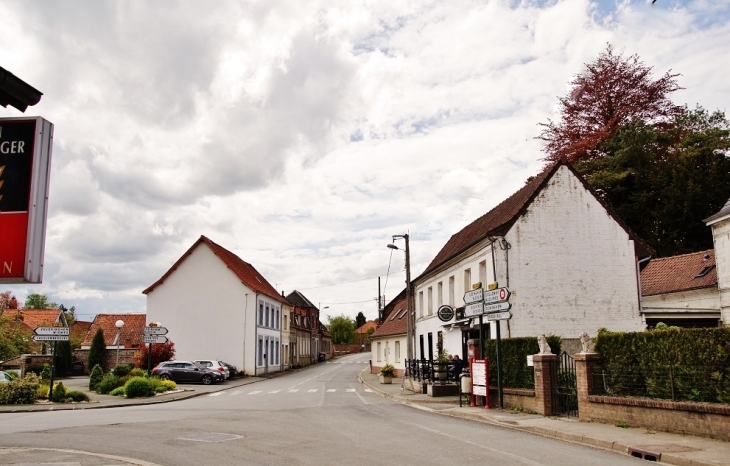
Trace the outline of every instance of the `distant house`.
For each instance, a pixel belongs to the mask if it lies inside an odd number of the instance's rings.
[[[288,353],[288,348],[283,347],[282,330],[282,316],[286,314],[282,309],[290,305],[253,265],[244,261],[234,253],[213,242],[202,235],[158,280],[143,291],[147,298],[147,314],[150,321],[158,321],[169,330],[168,337],[175,343],[177,360],[215,358],[231,363],[250,375],[281,371],[283,365],[282,353]]]
[[[407,341],[406,294],[404,289],[389,303],[385,307],[382,314],[384,318],[382,323],[371,336],[372,343],[371,348],[371,367],[372,373],[378,373],[384,365],[389,364],[394,366],[398,377],[402,376],[405,367],[406,349]]]
[[[146,326],[147,318],[146,314],[98,314],[92,322],[81,345],[81,349],[90,349],[94,336],[99,329],[103,330],[105,344],[108,349],[134,349],[139,348],[144,345],[143,340],[143,328]],[[123,326],[118,330],[116,326],[117,321],[123,321]]]
[[[32,335],[35,329],[39,327],[52,326],[61,326],[64,321],[63,316],[63,312],[59,309],[6,309],[2,315],[4,325]],[[33,352],[37,353],[46,354],[52,345],[47,342],[35,342],[32,346]]]
[[[681,327],[718,327],[722,320],[715,254],[714,249],[693,253],[651,260],[641,272],[642,310],[647,328],[654,328],[658,322]]]
[[[368,332],[371,328],[373,331],[377,328],[378,320],[371,320],[356,329],[355,332],[356,343],[359,344],[364,351],[370,351],[370,341],[368,338]]]
[[[479,282],[486,288],[488,284],[496,283],[511,290],[511,320],[489,322],[483,317],[486,338],[495,338],[498,324],[502,338],[552,334],[576,341],[582,331],[594,336],[601,326],[616,331],[637,331],[643,329],[639,303],[637,258],[649,257],[650,251],[599,199],[581,176],[569,163],[562,161],[550,166],[497,206],[453,235],[419,276],[413,280],[416,318],[414,358],[435,359],[438,336],[443,336],[446,352],[466,357],[466,341],[479,336],[479,318],[472,315],[461,321],[442,322],[437,317],[437,310],[443,304],[464,311],[464,294]]]
[[[300,292],[296,290],[286,296],[287,301],[292,305],[293,327],[296,332],[297,345],[294,357],[297,365],[305,365],[316,361],[319,354],[323,351],[322,346],[322,329],[324,328],[319,321],[319,309],[307,298]]]

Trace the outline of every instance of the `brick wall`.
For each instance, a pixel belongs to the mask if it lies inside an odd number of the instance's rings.
[[[503,388],[503,403],[504,409],[515,409],[527,412],[536,413],[539,411],[535,390],[527,389],[523,389]],[[490,386],[490,403],[494,408],[498,407],[498,388]]]
[[[358,353],[362,352],[362,347],[358,344],[353,344],[351,345],[333,345],[334,347],[335,354],[352,353]]]
[[[140,349],[119,349],[119,364],[134,364],[134,356]],[[92,368],[88,368],[88,359],[89,349],[76,349],[73,353],[74,360],[83,362],[84,373],[89,374]],[[107,349],[106,356],[106,369],[109,370],[116,366],[117,350]]]

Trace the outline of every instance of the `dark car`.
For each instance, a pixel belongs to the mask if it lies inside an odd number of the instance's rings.
[[[164,380],[172,380],[178,383],[202,383],[207,385],[224,381],[224,377],[221,372],[207,368],[190,361],[169,361],[161,363],[152,370],[152,374],[157,376]]]
[[[221,363],[228,369],[230,376],[229,374],[229,378],[234,376],[236,375],[238,371],[236,367],[236,366],[233,365],[225,362],[226,361],[221,361]]]

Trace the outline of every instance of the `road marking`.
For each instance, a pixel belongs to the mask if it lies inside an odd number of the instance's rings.
[[[235,391],[231,393],[231,397],[232,396],[238,395],[243,392],[240,391]]]
[[[263,392],[259,390],[260,391],[253,391],[248,393],[248,395],[253,395]]]
[[[309,393],[313,393],[318,391],[318,389],[309,389],[308,391]]]
[[[218,396],[223,394],[223,392],[214,392],[216,393],[212,393],[207,396],[215,397],[213,396]]]
[[[364,391],[368,393],[372,393],[373,391],[369,389],[364,389]]]
[[[350,393],[355,392],[356,392],[356,389],[346,389],[346,392]]]
[[[278,393],[282,390],[272,390],[274,391],[270,391],[267,393],[272,394]]]
[[[329,393],[336,392],[336,389],[327,389],[328,394]]]
[[[290,393],[294,393],[299,391],[299,389],[293,389],[289,390]]]

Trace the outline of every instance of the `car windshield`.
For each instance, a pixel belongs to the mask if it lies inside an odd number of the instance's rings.
[[[193,362],[192,364],[199,368],[204,369],[206,368],[201,364],[197,362]]]

